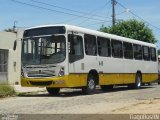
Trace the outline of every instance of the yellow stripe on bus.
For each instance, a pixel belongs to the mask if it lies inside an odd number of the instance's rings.
[[[52,81],[54,83],[50,85],[44,85],[44,87],[62,87],[60,88],[69,87],[77,87],[86,86],[87,82],[87,75],[89,74],[81,74],[73,73],[75,74],[70,74],[62,77],[46,78],[21,78],[21,82],[22,86],[33,87],[38,86],[42,86],[40,85],[34,85],[30,83],[37,83],[41,82],[43,83]],[[110,85],[121,84],[125,84],[134,83],[135,81],[136,74],[117,74],[108,73],[104,74],[99,74],[99,85]],[[142,82],[151,82],[158,79],[158,74],[154,73],[150,73],[148,74],[142,74]]]

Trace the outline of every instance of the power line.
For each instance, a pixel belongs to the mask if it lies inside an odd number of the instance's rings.
[[[91,14],[90,20],[91,19],[93,15],[96,15],[92,13],[94,13],[98,10],[103,8],[108,5],[109,1],[106,3],[106,4],[94,10],[93,10],[87,14],[86,14],[88,17],[88,14]],[[70,22],[74,20],[80,18],[78,17],[74,17],[74,18],[66,20],[62,22],[58,22],[60,23],[63,23]],[[80,23],[76,25],[80,25],[85,22],[88,21],[88,18],[84,20]],[[110,17],[105,17],[108,18]],[[84,13],[84,15],[85,15],[85,14]]]
[[[99,24],[103,24],[105,22],[97,22],[95,23],[94,23],[87,25],[88,26],[86,27],[91,26]],[[104,21],[107,22],[111,22],[113,20],[108,20],[110,21]]]
[[[159,30],[160,30],[160,28],[156,26],[145,20],[130,10],[128,12],[130,13],[141,20],[153,27]],[[123,5],[120,3],[118,2],[116,3],[125,9],[126,9],[128,8]]]
[[[88,14],[90,14],[90,18],[91,18],[96,14],[92,14],[94,13],[99,9],[97,9],[92,11]],[[88,18],[84,20],[77,25],[80,25],[86,22],[87,20],[88,22]],[[101,9],[105,7],[109,4],[110,0],[103,6],[99,8]],[[108,15],[107,18],[109,18]]]
[[[44,7],[40,6],[27,3],[15,0],[10,0],[16,3],[23,4],[21,5],[26,5],[32,7],[33,7],[45,10],[53,12],[62,13],[60,14],[65,14],[69,15],[74,16],[85,18],[86,18],[99,21],[106,21],[101,19],[96,18],[92,18],[85,16],[74,14],[66,12],[56,10]]]
[[[125,11],[122,12],[118,13],[115,15],[117,16],[121,15],[127,12]]]
[[[62,7],[56,5],[50,4],[47,3],[34,0],[30,0],[30,1],[41,4],[53,7],[58,8],[69,11],[82,14],[86,14],[87,15],[91,13],[89,12],[84,12],[76,10],[66,8]],[[101,17],[102,17],[104,16],[94,14],[94,16]],[[108,4],[108,3],[107,2],[107,4]]]
[[[107,10],[108,12],[107,13],[107,17],[106,15],[107,19],[109,15],[111,10],[111,5],[110,5]]]

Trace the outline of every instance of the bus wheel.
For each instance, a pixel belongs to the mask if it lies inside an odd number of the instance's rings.
[[[58,95],[60,91],[60,88],[46,88],[49,94],[52,95]]]
[[[87,86],[83,87],[82,90],[83,93],[89,95],[89,94],[93,94],[96,88],[95,77],[91,74],[89,74],[87,80]]]
[[[141,88],[142,83],[142,79],[141,74],[137,73],[136,76],[135,81],[134,88],[137,89]]]
[[[113,85],[101,85],[101,87],[102,91],[107,92],[105,91],[109,91],[113,89]]]

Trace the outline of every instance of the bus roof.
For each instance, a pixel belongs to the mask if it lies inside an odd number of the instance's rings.
[[[70,31],[81,32],[79,33],[89,34],[102,37],[109,38],[117,40],[125,41],[126,42],[130,42],[136,44],[144,45],[145,46],[156,47],[156,45],[151,43],[144,42],[137,40],[133,39],[120,36],[112,34],[102,32],[95,30],[93,30],[85,28],[72,25],[64,24],[56,24],[52,25],[52,24],[50,25],[45,25],[37,26],[26,29],[24,30],[27,30],[37,28],[49,27],[56,26],[63,26],[67,29],[66,30]]]

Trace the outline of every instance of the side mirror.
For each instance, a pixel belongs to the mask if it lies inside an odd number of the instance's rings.
[[[17,45],[17,41],[16,40],[14,42],[13,49],[15,52]]]

